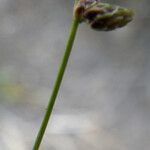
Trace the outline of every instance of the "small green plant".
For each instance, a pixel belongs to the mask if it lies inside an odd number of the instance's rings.
[[[71,30],[69,36],[64,54],[55,83],[53,89],[43,120],[37,136],[33,147],[33,150],[38,150],[42,141],[48,122],[52,112],[53,108],[63,77],[67,64],[73,45],[78,27],[80,23],[84,22],[88,23],[91,27],[93,29],[101,31],[110,31],[124,26],[131,21],[133,17],[133,13],[132,10],[118,6],[105,3],[101,3],[101,1],[99,0],[75,0],[75,2],[73,12],[73,18]]]

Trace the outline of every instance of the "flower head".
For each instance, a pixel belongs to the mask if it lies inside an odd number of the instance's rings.
[[[87,22],[93,29],[101,31],[110,31],[124,26],[131,21],[132,21],[133,15],[133,11],[129,9],[118,6],[105,3],[101,3],[100,1],[94,0],[80,0],[77,5],[75,9],[75,17],[81,21],[79,22]]]

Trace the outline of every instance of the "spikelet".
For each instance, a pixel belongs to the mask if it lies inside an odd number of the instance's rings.
[[[101,3],[100,1],[94,0],[80,0],[76,6],[74,10],[74,15],[80,22],[84,22],[88,23],[91,27],[93,29],[101,31],[110,31],[115,29],[120,28],[124,26],[131,21],[132,21],[133,17],[133,11],[129,9],[118,6],[105,3]]]

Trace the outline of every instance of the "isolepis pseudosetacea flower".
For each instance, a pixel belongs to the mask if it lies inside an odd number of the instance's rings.
[[[75,18],[79,20],[81,22],[87,22],[91,27],[93,29],[101,31],[110,31],[124,26],[131,21],[132,21],[133,17],[133,11],[130,9],[129,9],[115,5],[110,4],[106,3],[102,3],[101,1],[97,0],[79,0],[79,1],[75,7],[74,10],[74,14]]]
[[[72,23],[72,25],[68,39],[65,50],[56,79],[55,84],[54,84],[51,96],[50,96],[46,111],[42,122],[33,146],[33,150],[39,150],[40,145],[41,143],[51,115],[59,90],[67,65],[70,54],[72,49],[76,34],[78,29],[79,23],[83,22],[87,22],[93,29],[101,31],[108,31],[116,29],[124,26],[131,21],[133,17],[133,13],[132,10],[118,6],[105,3],[101,3],[101,1],[99,0],[74,0],[75,3],[74,8],[74,17]]]

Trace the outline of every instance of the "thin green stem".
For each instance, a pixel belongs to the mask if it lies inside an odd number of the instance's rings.
[[[60,66],[58,74],[54,85],[51,97],[50,97],[48,105],[46,110],[45,115],[42,122],[41,126],[35,141],[33,148],[33,150],[38,150],[42,141],[47,125],[50,117],[53,110],[53,106],[54,106],[57,95],[62,81],[63,77],[67,64],[69,58],[73,45],[75,38],[76,33],[78,28],[79,22],[75,19],[74,18],[72,25],[71,31],[68,39],[66,47],[62,61],[61,65]],[[75,2],[77,2],[76,0]]]

